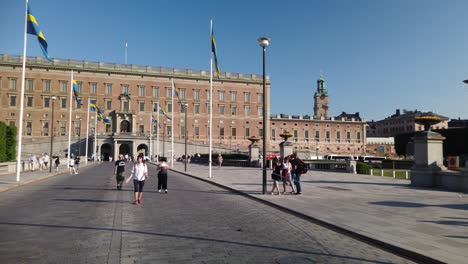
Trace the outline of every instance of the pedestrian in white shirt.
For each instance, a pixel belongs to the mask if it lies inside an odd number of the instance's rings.
[[[72,156],[70,159],[69,157],[69,168],[70,174],[78,174],[77,170],[76,172],[75,164],[75,160]]]
[[[145,182],[145,181],[148,177],[148,170],[143,156],[138,156],[137,161],[134,165],[129,178],[125,181],[128,183],[133,177],[135,200],[133,204],[137,205],[142,203],[142,197],[143,189]]]

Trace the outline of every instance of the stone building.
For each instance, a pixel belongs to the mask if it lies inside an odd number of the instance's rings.
[[[416,124],[415,119],[418,116],[424,113],[424,112],[416,110],[413,111],[397,109],[395,114],[386,118],[382,120],[368,122],[367,133],[367,137],[392,137],[399,134],[407,133],[424,130],[424,127],[422,125]],[[444,129],[448,128],[448,121],[446,120],[432,126],[430,127],[433,129]]]
[[[329,117],[328,94],[324,78],[321,76],[317,81],[317,87],[314,96],[314,116],[305,115],[303,116],[282,114],[271,116],[271,145],[272,151],[279,151],[278,145],[283,139],[278,135],[285,131],[290,132],[294,135],[291,139],[294,143],[294,148],[296,152],[301,153],[304,158],[316,158],[328,154],[337,154],[364,155],[366,146],[366,122],[362,120],[358,113],[352,114],[343,113],[335,117]]]
[[[189,155],[201,150],[205,151],[209,141],[209,104],[210,94],[209,71],[157,67],[63,59],[55,59],[51,63],[39,57],[28,57],[26,69],[23,134],[23,155],[33,152],[47,152],[52,134],[52,111],[54,115],[53,133],[55,145],[61,154],[66,153],[69,132],[72,137],[72,154],[85,155],[85,137],[89,135],[89,147],[87,155],[91,155],[96,147],[98,157],[114,157],[119,153],[135,154],[140,153],[156,155],[156,145],[159,145],[159,155],[170,156],[169,143],[172,137],[178,146],[174,156],[183,155],[179,144],[184,144],[185,129],[188,135]],[[213,80],[213,146],[218,149],[247,151],[249,136],[262,137],[262,122],[264,109],[269,117],[267,124],[267,153],[277,153],[281,132],[288,131],[294,133],[295,150],[308,157],[333,153],[365,154],[365,123],[357,113],[352,115],[344,113],[336,117],[329,117],[328,92],[323,77],[319,78],[314,98],[314,116],[270,115],[270,82],[267,76],[266,108],[262,106],[263,96],[262,76],[253,74],[222,73],[221,78]],[[12,125],[17,125],[18,120],[21,88],[22,60],[20,56],[0,55],[0,97],[1,105],[0,120]],[[72,129],[68,129],[71,80],[71,70],[78,85],[80,105],[73,98]],[[96,113],[91,112],[88,119],[88,103],[94,103],[104,111],[111,123],[96,122]],[[178,91],[180,102],[188,105],[187,120],[177,97],[172,104],[172,79]],[[159,123],[152,122],[158,115],[154,110],[159,105],[173,121],[159,114]],[[154,141],[159,135],[159,144]]]
[[[48,145],[48,139],[51,135],[52,108],[54,104],[54,135],[59,143],[71,133],[73,142],[79,149],[83,149],[83,140],[89,128],[90,142],[97,135],[97,156],[116,156],[119,152],[131,154],[142,153],[148,154],[150,131],[153,139],[159,134],[161,145],[173,136],[176,143],[184,142],[185,129],[187,129],[189,145],[207,145],[209,137],[208,133],[210,85],[210,72],[205,71],[156,67],[62,59],[58,59],[48,62],[39,57],[28,57],[26,70],[24,112],[24,147],[43,141],[40,151],[44,151],[43,145]],[[223,73],[220,78],[213,81],[213,142],[215,147],[246,150],[249,143],[248,137],[262,135],[263,97],[262,77],[253,74]],[[15,126],[18,121],[21,87],[22,57],[12,55],[0,55],[0,95],[1,105],[0,120]],[[73,99],[72,130],[68,130],[71,74],[72,69],[79,88],[80,106]],[[108,125],[99,121],[94,129],[95,114],[87,115],[89,102],[97,104],[112,121]],[[171,101],[172,87],[172,80],[174,80],[182,104],[188,104],[187,121],[177,98]],[[153,111],[159,104],[173,121],[159,115],[160,130],[156,123],[152,123],[152,118],[156,119],[157,113]],[[267,77],[267,102],[269,102],[270,81]],[[166,152],[159,155],[169,155],[167,146]],[[174,135],[170,134],[174,125]],[[265,111],[269,116],[269,107]],[[92,149],[86,154],[91,155]]]

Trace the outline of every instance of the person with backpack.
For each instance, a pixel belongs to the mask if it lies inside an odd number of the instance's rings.
[[[293,153],[291,156],[291,162],[290,160],[292,167],[292,173],[294,184],[296,187],[296,195],[298,195],[302,194],[302,190],[301,185],[300,178],[302,174],[305,169],[305,163],[298,157],[297,157],[296,153]]]
[[[139,155],[141,156],[138,156],[137,161],[134,165],[132,171],[130,175],[126,180],[127,184],[133,177],[135,200],[133,204],[137,205],[142,203],[142,197],[143,189],[145,182],[145,181],[148,177],[148,170],[143,156]]]

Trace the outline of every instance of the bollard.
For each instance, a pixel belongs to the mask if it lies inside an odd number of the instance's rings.
[[[383,178],[384,174],[384,170],[382,169],[380,170],[381,174],[380,176],[382,176]]]
[[[373,169],[370,169],[370,175],[373,176],[374,176],[373,173]]]
[[[396,175],[395,170],[392,170],[392,174],[393,178],[396,178]]]
[[[408,181],[409,175],[408,174],[408,170],[405,170],[405,177]]]

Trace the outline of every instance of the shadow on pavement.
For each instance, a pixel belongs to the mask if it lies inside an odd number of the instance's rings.
[[[63,225],[40,224],[18,223],[4,222],[0,222],[0,225],[15,226],[22,226],[44,228],[72,229],[101,231],[133,233],[138,234],[154,236],[181,239],[189,239],[201,241],[205,241],[226,244],[238,245],[242,246],[260,248],[276,250],[289,252],[294,253],[308,254],[318,256],[324,256],[343,259],[364,262],[384,264],[391,263],[389,262],[385,262],[352,257],[344,256],[300,250],[288,248],[249,243],[240,242],[209,238],[190,236],[171,234],[143,231],[124,229],[120,229],[100,227],[71,226]]]
[[[368,203],[371,204],[383,206],[399,207],[412,208],[433,207],[438,207],[450,209],[461,210],[468,210],[468,204],[447,204],[435,205],[431,205],[420,203],[409,202],[399,201],[380,201],[378,202],[372,202]]]
[[[388,186],[407,187],[409,186],[409,184],[405,184],[389,183],[368,182],[364,182],[348,181],[310,181],[304,180],[306,181],[300,181],[303,183],[311,183],[322,184],[320,183],[329,184],[347,184],[366,185],[371,185]]]

